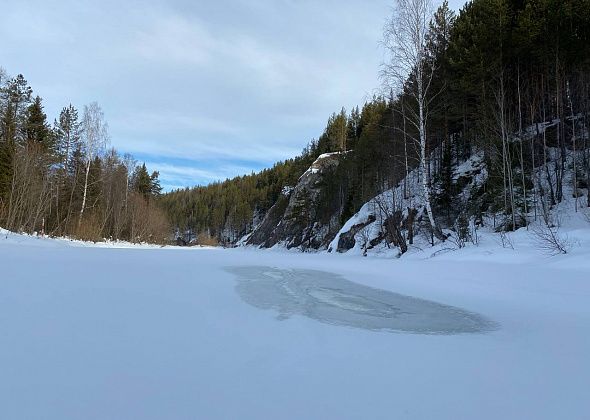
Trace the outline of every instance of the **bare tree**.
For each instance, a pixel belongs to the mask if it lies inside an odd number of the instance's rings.
[[[377,213],[382,227],[382,234],[386,240],[387,245],[390,243],[399,248],[401,255],[408,251],[408,242],[403,232],[404,219],[401,206],[402,202],[401,197],[396,197],[396,190],[394,187],[391,191],[391,195],[386,194],[378,196],[374,198],[378,211]]]
[[[528,226],[528,212],[527,193],[525,171],[524,159],[523,144],[523,122],[522,111],[521,88],[520,65],[518,65],[517,78],[518,109],[519,128],[518,129],[519,150],[519,154],[521,177],[522,186],[523,194],[524,216]]]
[[[424,202],[427,214],[434,233],[438,239],[444,240],[444,236],[436,223],[431,204],[432,191],[429,176],[429,166],[427,150],[427,124],[429,117],[428,106],[432,96],[430,91],[435,69],[434,57],[427,51],[427,36],[429,32],[429,26],[434,10],[432,0],[396,0],[393,15],[387,22],[384,29],[384,44],[390,59],[383,66],[382,77],[396,87],[398,91],[405,89],[414,102],[415,108],[407,109],[408,121],[415,127],[419,134],[421,180],[424,196]]]
[[[539,248],[545,253],[549,255],[567,254],[572,247],[572,243],[568,237],[560,234],[558,224],[555,225],[551,223],[547,224],[537,223],[532,230],[533,238]]]
[[[82,120],[82,143],[84,148],[85,158],[85,177],[82,203],[80,211],[78,225],[81,225],[83,214],[85,209],[87,198],[89,174],[92,161],[100,154],[108,142],[108,127],[104,119],[104,115],[98,103],[94,102],[84,107],[84,112]]]
[[[18,148],[15,154],[13,172],[6,224],[8,228],[20,231],[33,231],[43,227],[44,213],[49,206],[51,195],[51,187],[49,178],[47,157],[39,144],[29,142],[22,147]]]
[[[505,212],[510,213],[511,217],[512,231],[516,230],[516,213],[514,187],[514,180],[509,136],[510,131],[507,113],[506,98],[506,94],[504,84],[504,76],[503,71],[500,73],[498,91],[496,94],[497,109],[496,114],[497,123],[502,141],[502,157],[504,189],[504,202]]]
[[[578,194],[577,163],[576,132],[576,118],[573,105],[572,99],[572,95],[570,89],[569,79],[566,83],[566,93],[570,108],[572,125],[572,135],[573,159],[573,190],[575,202],[575,212],[578,212]]]
[[[2,67],[0,67],[0,86],[4,84],[7,79],[8,81],[8,76],[5,69]]]
[[[130,215],[130,241],[137,243],[145,242],[152,243],[165,243],[169,238],[172,231],[167,218],[164,212],[158,206],[150,205],[150,201],[140,194],[133,192],[129,195]]]

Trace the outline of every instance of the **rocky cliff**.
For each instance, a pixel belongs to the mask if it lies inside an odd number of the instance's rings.
[[[326,178],[330,176],[338,165],[342,154],[338,152],[320,155],[300,178],[294,187],[285,187],[276,203],[269,210],[262,221],[242,243],[268,248],[279,245],[289,248],[298,248],[302,250],[326,248],[340,227],[338,223],[338,215],[334,215],[327,223],[319,221],[317,215],[318,203],[322,190],[322,185]]]
[[[326,195],[330,194],[329,182],[344,157],[341,153],[330,153],[319,156],[293,187],[285,187],[276,203],[267,211],[263,219],[248,236],[241,240],[239,245],[250,245],[268,248],[279,246],[307,251],[324,250],[341,253],[351,252],[365,255],[369,253],[394,252],[405,253],[414,243],[415,237],[420,244],[427,243],[432,235],[427,220],[424,215],[424,201],[419,169],[411,170],[406,180],[402,180],[394,187],[384,191],[368,201],[349,220],[341,221],[342,205],[332,205],[326,213]],[[457,222],[463,216],[477,212],[467,210],[472,206],[481,206],[474,198],[481,195],[481,189],[487,178],[487,170],[482,153],[475,153],[464,161],[455,163],[452,168],[451,181],[453,211],[446,216],[454,222],[444,224],[447,235],[458,229]],[[445,222],[442,210],[437,208],[441,222]]]

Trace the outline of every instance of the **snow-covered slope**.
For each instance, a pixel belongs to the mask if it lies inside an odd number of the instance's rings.
[[[419,168],[411,171],[405,181],[403,180],[394,188],[386,191],[364,204],[360,210],[345,223],[328,246],[328,252],[351,252],[357,254],[380,253],[395,254],[399,252],[394,245],[387,240],[387,226],[388,218],[392,216],[396,210],[401,211],[401,220],[407,220],[410,211],[416,211],[414,219],[419,221],[425,213],[424,201]],[[452,179],[455,184],[461,181],[462,188],[457,198],[458,205],[466,205],[470,197],[470,192],[475,187],[482,185],[487,177],[487,172],[484,162],[483,154],[475,153],[469,159],[454,167]],[[417,235],[416,242],[421,245],[426,245],[424,239]]]
[[[587,395],[590,384],[590,238],[586,237],[567,254],[549,258],[531,246],[525,230],[511,234],[515,251],[485,237],[479,245],[429,258],[431,251],[412,251],[406,259],[367,259],[345,254],[308,254],[242,249],[115,249],[12,234],[0,235],[0,417],[13,420],[134,419],[150,420],[217,419],[491,419],[580,420],[590,418]],[[580,220],[570,219],[570,234]]]
[[[400,256],[400,248],[391,239],[388,222],[395,210],[400,212],[401,228],[405,238],[409,236],[407,223],[409,211],[414,208],[414,238],[403,258],[416,254],[423,257],[468,247],[479,248],[479,252],[516,252],[520,254],[530,252],[550,254],[560,251],[552,248],[548,235],[561,242],[567,249],[590,245],[590,209],[587,205],[588,189],[579,188],[574,195],[571,169],[566,169],[563,187],[563,201],[550,207],[537,190],[528,191],[528,226],[520,228],[515,232],[499,232],[499,225],[506,216],[487,213],[477,220],[472,216],[465,220],[469,240],[461,240],[457,234],[457,226],[444,230],[448,238],[445,242],[433,241],[428,228],[420,224],[420,218],[426,219],[418,169],[410,172],[405,186],[403,180],[396,187],[381,194],[364,204],[360,210],[345,223],[328,246],[328,252],[360,255]],[[452,207],[455,215],[467,212],[470,206],[481,206],[473,195],[481,192],[488,176],[483,154],[477,153],[453,168],[452,183],[457,191],[453,199]],[[541,165],[536,169],[535,180],[547,194],[546,165]],[[558,150],[548,148],[548,164],[550,173],[557,158]],[[572,156],[568,156],[565,168],[572,168]]]

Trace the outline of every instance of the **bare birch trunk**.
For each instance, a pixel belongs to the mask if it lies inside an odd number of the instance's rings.
[[[528,212],[527,193],[525,175],[524,159],[522,141],[523,143],[522,117],[521,91],[520,86],[520,69],[518,66],[518,79],[517,83],[518,97],[519,128],[519,139],[520,155],[521,177],[523,191],[524,211],[524,215],[526,223],[528,227]]]
[[[576,140],[576,130],[575,115],[573,109],[573,105],[572,101],[569,81],[567,81],[566,86],[567,92],[566,92],[570,108],[572,123],[572,136],[573,158],[573,192],[574,196],[575,212],[579,211],[578,210],[578,194],[577,187],[578,183],[577,178],[577,171]]]
[[[83,192],[83,197],[80,211],[79,215],[78,226],[80,227],[85,209],[87,199],[87,195],[88,183],[90,166],[90,162],[87,162],[85,173],[85,180]]]
[[[424,111],[424,96],[423,89],[422,70],[418,69],[417,74],[419,117],[420,152],[421,156],[422,185],[426,210],[434,235],[439,239],[445,239],[438,227],[435,220],[431,205],[431,199],[432,193],[428,173],[428,169],[427,142]]]

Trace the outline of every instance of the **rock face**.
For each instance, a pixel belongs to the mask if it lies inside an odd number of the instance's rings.
[[[247,245],[255,245],[268,248],[278,244],[284,245],[288,248],[299,248],[303,250],[325,248],[339,229],[338,217],[334,217],[332,221],[326,224],[317,221],[317,200],[321,193],[322,180],[331,174],[338,164],[341,156],[340,152],[320,155],[307,171],[302,175],[294,188],[285,188],[277,201],[269,210],[262,221],[254,230],[246,241]]]
[[[356,243],[356,239],[355,238],[358,233],[367,226],[374,222],[377,218],[372,214],[368,216],[368,217],[366,222],[361,223],[354,225],[347,231],[340,234],[337,243],[337,247],[336,251],[340,253],[346,252],[354,247]],[[332,252],[332,249],[329,249],[329,252]]]

